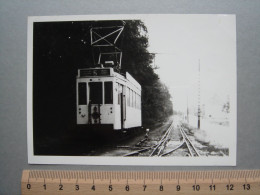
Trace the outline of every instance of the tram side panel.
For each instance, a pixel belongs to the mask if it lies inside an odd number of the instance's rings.
[[[137,127],[141,127],[142,126],[141,121],[141,110],[137,110],[137,109],[131,107],[127,107],[126,112],[126,128],[128,129]]]
[[[128,128],[140,127],[142,126],[141,113],[141,90],[137,88],[131,83],[130,82],[126,88],[126,128],[130,129]]]

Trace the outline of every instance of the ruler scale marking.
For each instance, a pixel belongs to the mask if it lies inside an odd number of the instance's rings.
[[[130,171],[68,171],[54,171],[28,170],[23,172],[22,181],[22,195],[41,194],[63,194],[86,194],[90,193],[96,195],[105,194],[109,192],[110,195],[117,194],[126,194],[130,195],[135,194],[145,194],[154,195],[159,193],[163,195],[175,194],[176,190],[180,191],[180,194],[205,194],[209,195],[218,193],[219,194],[242,194],[253,195],[260,194],[260,170],[216,171],[180,171],[174,172],[166,171],[148,172],[144,171],[140,172]],[[94,191],[88,184],[96,185]],[[108,188],[108,187],[109,182],[114,187]],[[62,190],[59,190],[59,184],[62,185]],[[234,186],[231,191],[231,185]]]

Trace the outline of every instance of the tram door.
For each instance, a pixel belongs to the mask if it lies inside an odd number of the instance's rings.
[[[77,88],[77,100],[78,104],[77,117],[77,124],[86,124],[88,119],[87,118],[87,83],[85,82],[79,82]]]
[[[89,85],[89,100],[88,111],[89,121],[88,119],[89,124],[100,124],[101,122],[101,116],[100,107],[102,104],[103,93],[103,89],[102,82],[90,82]]]
[[[126,106],[125,95],[123,91],[123,85],[119,84],[118,85],[118,103],[120,106],[120,114],[121,128],[123,129],[125,125],[124,125],[126,118]]]

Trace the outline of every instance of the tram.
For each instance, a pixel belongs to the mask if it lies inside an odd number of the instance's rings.
[[[77,98],[77,125],[84,125],[92,129],[97,130],[101,128],[104,129],[111,129],[114,131],[131,130],[142,126],[141,111],[141,86],[128,72],[124,75],[114,71],[113,67],[101,67],[80,69],[79,68],[76,80]]]

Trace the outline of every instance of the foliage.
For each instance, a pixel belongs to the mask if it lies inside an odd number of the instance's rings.
[[[173,114],[173,106],[171,100],[171,96],[166,86],[160,82],[159,77],[154,71],[151,65],[153,60],[154,55],[149,53],[147,49],[148,47],[148,41],[147,30],[143,22],[138,20],[132,21],[127,21],[125,27],[123,39],[123,45],[122,50],[124,55],[123,56],[122,67],[124,71],[128,71],[142,86],[142,110],[143,124],[147,126],[159,121],[165,120],[168,116]]]
[[[113,25],[122,24],[122,21],[103,21],[99,22],[93,21],[79,21],[77,22],[38,22],[34,23],[33,60],[33,101],[34,123],[34,129],[42,133],[54,132],[58,134],[64,133],[65,129],[73,129],[76,122],[76,107],[75,103],[76,99],[76,90],[75,79],[79,68],[93,67],[93,62],[96,58],[90,45],[90,35],[89,31],[91,26]],[[136,20],[132,20],[125,23],[125,28],[118,42],[118,47],[123,51],[122,66],[122,72],[128,71],[142,86],[142,114],[144,126],[164,119],[172,113],[172,107],[171,98],[166,86],[161,83],[158,76],[153,70],[151,66],[154,55],[149,54],[147,49],[148,45],[148,41],[147,30],[143,22]]]

